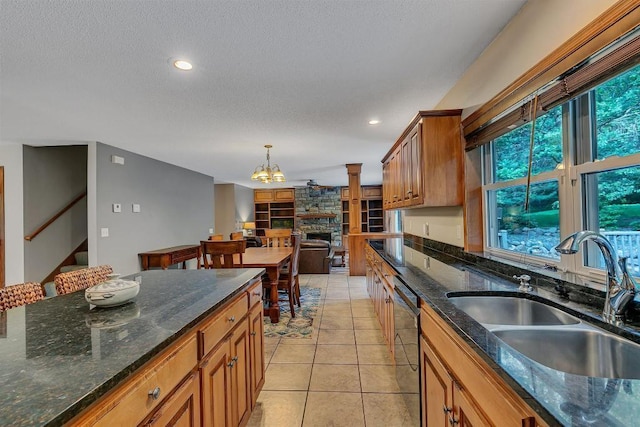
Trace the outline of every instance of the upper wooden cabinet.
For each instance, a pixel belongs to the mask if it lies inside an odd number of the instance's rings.
[[[295,190],[292,188],[278,188],[274,189],[258,189],[254,190],[254,201],[257,202],[288,201],[294,201],[295,197]]]
[[[392,209],[421,206],[457,206],[463,203],[463,165],[460,110],[442,110],[440,111],[420,111],[383,159],[383,205],[385,209]]]

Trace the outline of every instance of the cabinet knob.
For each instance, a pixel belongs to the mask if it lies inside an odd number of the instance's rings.
[[[250,335],[252,336],[256,336],[257,335],[256,331],[253,331],[253,333],[252,331]]]
[[[234,366],[235,362],[233,359],[226,365],[231,368]]]
[[[234,356],[232,359],[232,360],[234,363],[238,361],[238,356]]]
[[[155,387],[154,389],[149,391],[148,394],[153,400],[157,400],[160,397],[161,391],[160,387]]]
[[[445,405],[443,405],[443,411],[446,415],[446,413],[450,413],[452,410],[452,408],[450,408]]]
[[[229,323],[230,322],[234,322],[236,320],[235,317],[236,316],[232,316],[228,318]]]
[[[449,421],[450,425],[454,426],[455,425],[459,423],[459,420],[457,420],[452,416],[453,417],[449,417]]]
[[[412,195],[413,194],[412,190],[408,190],[407,193],[408,195]]]

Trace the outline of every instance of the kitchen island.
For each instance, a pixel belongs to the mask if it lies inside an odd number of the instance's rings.
[[[262,314],[260,279],[265,269],[227,269],[223,270],[160,270],[146,271],[124,278],[140,281],[140,292],[132,303],[109,309],[90,306],[84,299],[84,292],[76,292],[0,313],[0,426],[62,425],[79,416],[83,424],[111,425],[105,407],[117,407],[117,402],[101,405],[113,395],[127,403],[128,396],[118,395],[117,390],[132,388],[141,377],[152,378],[155,373],[161,381],[167,373],[160,370],[165,366],[172,367],[173,360],[183,360],[190,364],[175,382],[182,384],[194,378],[195,387],[204,379],[202,360],[219,351],[218,342],[229,337],[240,323],[248,328],[252,325],[255,312],[258,319],[253,324],[261,328]],[[257,347],[246,344],[247,356],[258,356],[258,360],[250,365],[258,367],[245,382],[253,388],[246,399],[255,400],[263,381],[264,363],[260,354],[262,343],[260,339]],[[149,395],[149,403],[128,409],[143,418],[171,396],[171,390],[158,387],[157,396]],[[102,408],[101,420],[88,418],[94,407]],[[234,313],[233,320],[219,317],[225,310]],[[240,335],[250,341],[248,330]],[[241,362],[249,372],[249,360]],[[250,338],[261,338],[261,331]]]
[[[640,378],[604,378],[579,375],[552,369],[522,355],[453,304],[446,295],[466,295],[470,294],[523,296],[517,292],[518,284],[508,279],[514,274],[513,267],[502,266],[500,272],[487,268],[487,264],[496,267],[491,260],[481,257],[471,261],[474,257],[441,245],[435,250],[429,246],[434,242],[406,234],[404,239],[389,239],[383,247],[374,248],[377,254],[397,271],[395,278],[414,291],[422,301],[421,317],[430,312],[432,318],[421,318],[422,336],[432,336],[437,328],[445,328],[452,340],[446,344],[456,343],[462,350],[440,354],[451,369],[462,367],[458,356],[468,349],[471,360],[484,367],[486,375],[473,378],[481,380],[491,378],[506,386],[507,394],[515,393],[520,401],[520,407],[537,425],[550,425],[591,426],[598,425],[625,426],[636,425],[640,412]],[[634,324],[619,328],[601,322],[602,296],[592,289],[580,286],[569,287],[564,281],[550,276],[546,279],[536,274],[533,283],[535,289],[527,298],[534,300],[543,298],[555,306],[597,327],[622,336],[640,344],[639,328]],[[481,416],[498,417],[505,413],[507,401],[493,407],[479,405]],[[476,400],[475,404],[495,396],[495,392],[485,388],[470,397]],[[401,251],[384,249],[402,247]],[[516,425],[502,422],[495,425]],[[474,387],[467,387],[467,392],[472,392]],[[456,252],[454,257],[446,251]],[[567,353],[566,359],[574,356]],[[442,405],[437,411],[442,414]]]

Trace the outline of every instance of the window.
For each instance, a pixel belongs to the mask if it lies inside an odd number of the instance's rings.
[[[485,215],[487,223],[486,250],[507,257],[526,257],[533,262],[562,264],[569,270],[597,274],[604,266],[601,254],[591,242],[579,255],[561,257],[553,248],[560,242],[560,238],[579,230],[588,229],[603,233],[611,242],[619,256],[629,256],[629,264],[636,273],[640,275],[640,66],[636,66],[557,107],[537,119],[535,128],[531,183],[529,191],[529,206],[525,209],[526,177],[528,169],[531,123],[521,126],[493,140],[490,144],[483,147],[485,160]]]
[[[559,223],[559,180],[563,163],[563,128],[562,107],[556,107],[536,120],[532,160],[532,175],[529,193],[529,204],[525,210],[526,185],[529,162],[530,137],[532,125],[528,123],[501,136],[491,143],[488,170],[491,171],[486,178],[487,217],[489,220],[488,247],[518,254],[526,254],[548,258],[559,259],[559,255],[552,249],[560,242]]]

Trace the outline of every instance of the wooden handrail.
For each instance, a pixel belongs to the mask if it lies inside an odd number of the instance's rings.
[[[30,241],[43,231],[57,219],[74,206],[78,202],[88,194],[85,190],[62,209],[32,233],[32,234],[25,236],[25,240]]]

